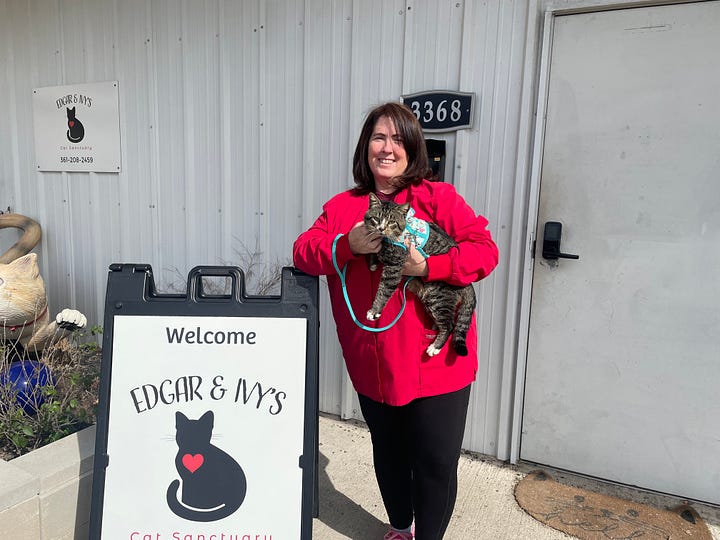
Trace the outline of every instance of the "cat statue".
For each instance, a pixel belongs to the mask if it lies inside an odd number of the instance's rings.
[[[86,318],[81,312],[71,309],[63,309],[51,322],[43,279],[40,274],[36,254],[29,252],[39,243],[41,236],[40,224],[31,219],[17,213],[0,214],[0,228],[18,228],[24,232],[20,239],[0,257],[0,343],[14,343],[28,353],[37,353],[73,332],[86,326],[87,322]]]

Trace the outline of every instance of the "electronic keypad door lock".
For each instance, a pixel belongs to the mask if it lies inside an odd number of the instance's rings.
[[[558,258],[575,259],[579,259],[579,255],[568,254],[560,252],[560,248],[562,233],[562,223],[553,221],[549,221],[545,223],[542,250],[542,257],[549,260],[557,260]]]

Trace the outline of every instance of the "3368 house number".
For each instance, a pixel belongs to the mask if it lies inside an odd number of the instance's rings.
[[[402,96],[402,102],[411,109],[425,131],[451,131],[471,127],[474,94],[448,91],[434,91]]]

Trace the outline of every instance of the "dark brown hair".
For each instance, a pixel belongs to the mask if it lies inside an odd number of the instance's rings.
[[[398,133],[402,138],[405,151],[407,155],[408,165],[404,173],[396,179],[398,191],[411,184],[416,185],[431,174],[425,142],[421,127],[417,119],[410,109],[401,103],[389,102],[376,107],[368,113],[362,128],[356,147],[353,160],[353,175],[357,191],[362,194],[371,192],[375,190],[375,181],[367,159],[370,141],[377,121],[384,116],[392,121]]]

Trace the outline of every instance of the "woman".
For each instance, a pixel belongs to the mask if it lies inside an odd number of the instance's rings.
[[[330,199],[313,225],[296,240],[293,251],[294,265],[311,275],[327,275],[331,303],[343,355],[371,435],[376,476],[391,527],[384,540],[410,540],[414,536],[419,540],[441,540],[453,511],[457,490],[457,470],[471,385],[478,367],[475,315],[467,336],[468,356],[458,356],[449,344],[431,358],[424,352],[435,336],[432,320],[416,297],[409,293],[403,315],[386,331],[375,333],[359,328],[352,319],[333,260],[345,271],[346,291],[354,314],[364,319],[377,291],[380,271],[370,272],[364,256],[381,250],[381,236],[363,226],[363,216],[369,206],[369,192],[398,203],[410,202],[416,217],[437,223],[459,244],[448,253],[425,258],[411,246],[402,274],[430,281],[441,280],[461,287],[486,277],[498,263],[498,250],[486,228],[488,221],[474,212],[450,184],[430,182],[427,153],[421,127],[411,111],[400,103],[386,103],[371,110],[363,125],[353,158],[353,174],[356,187]],[[402,308],[402,296],[396,291],[375,323],[363,320],[363,325],[382,327],[389,325]]]

